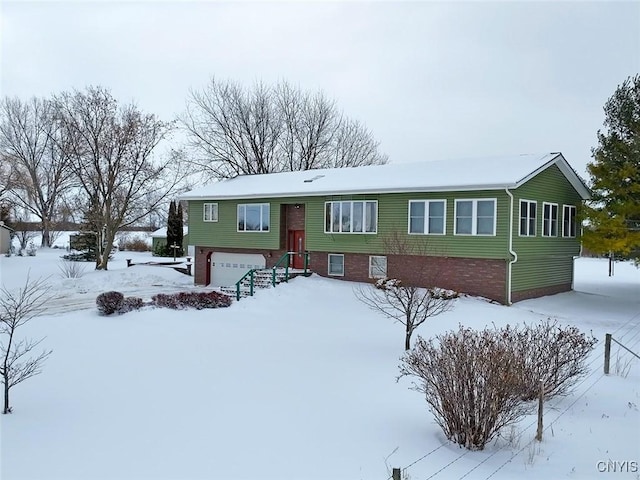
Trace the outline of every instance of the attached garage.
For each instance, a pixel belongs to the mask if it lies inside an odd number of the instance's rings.
[[[230,253],[217,252],[211,252],[207,257],[207,261],[209,265],[207,283],[215,287],[232,286],[250,270],[253,269],[265,268],[266,264],[265,256],[258,254]]]

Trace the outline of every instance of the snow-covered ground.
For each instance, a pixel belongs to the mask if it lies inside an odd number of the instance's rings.
[[[58,250],[41,250],[36,257],[0,257],[0,279],[7,289],[21,286],[29,269],[31,278],[49,275],[59,302],[80,305],[84,310],[47,315],[33,320],[21,333],[46,338],[43,345],[54,350],[41,375],[15,387],[12,392],[13,415],[0,416],[0,476],[3,480],[94,479],[341,479],[386,480],[392,467],[403,467],[406,479],[640,478],[637,463],[640,459],[640,361],[614,345],[611,376],[602,375],[603,335],[608,332],[636,352],[640,352],[640,271],[628,263],[617,263],[615,277],[607,278],[606,261],[585,258],[576,261],[576,291],[518,303],[508,308],[472,298],[459,298],[454,310],[433,319],[418,332],[425,337],[464,325],[479,327],[553,318],[591,332],[601,340],[589,363],[591,372],[569,397],[553,400],[546,406],[544,441],[534,442],[536,419],[530,415],[483,452],[469,452],[445,441],[421,395],[409,389],[409,380],[396,381],[403,344],[402,327],[368,310],[354,298],[352,283],[318,277],[300,278],[220,310],[176,311],[150,308],[120,316],[100,317],[92,304],[97,294],[108,289],[149,293],[155,288],[189,288],[192,279],[170,269],[138,266],[126,268],[126,258],[151,260],[150,254],[117,253],[107,273],[88,270],[78,282],[58,277]],[[614,465],[615,461],[618,473],[601,473]]]

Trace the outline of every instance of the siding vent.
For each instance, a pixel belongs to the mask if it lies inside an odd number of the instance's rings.
[[[305,179],[304,182],[305,183],[310,183],[314,181],[324,177],[326,175],[317,175],[314,177],[309,179]]]

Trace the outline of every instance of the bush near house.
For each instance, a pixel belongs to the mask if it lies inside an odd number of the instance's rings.
[[[116,313],[121,314],[140,309],[145,305],[142,299],[138,297],[125,297],[122,293],[115,291],[101,293],[96,299],[97,308],[99,312],[104,315],[110,315]]]
[[[159,307],[163,307],[177,309],[193,308],[197,309],[227,307],[231,305],[232,299],[230,296],[213,291],[211,292],[182,292],[174,294],[158,294],[152,297],[153,304]]]

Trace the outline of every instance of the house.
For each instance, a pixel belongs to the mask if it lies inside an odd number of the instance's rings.
[[[167,230],[167,226],[162,228],[158,229],[151,233],[150,236],[152,240],[152,252],[156,252],[160,248],[166,244]],[[187,246],[189,245],[188,236],[188,228],[186,225],[183,229],[183,247],[187,252]]]
[[[195,246],[195,283],[204,285],[231,286],[250,268],[272,267],[285,252],[292,252],[293,267],[301,268],[307,251],[310,255],[309,266],[318,275],[354,281],[366,281],[385,276],[423,284],[427,283],[491,299],[506,304],[525,299],[571,290],[573,279],[573,258],[580,253],[580,230],[576,215],[579,205],[590,196],[589,190],[560,152],[534,155],[396,164],[340,169],[327,169],[244,176],[221,181],[185,194],[189,207],[190,243]]]
[[[7,253],[11,245],[11,235],[14,230],[7,226],[4,222],[0,221],[0,253]]]

